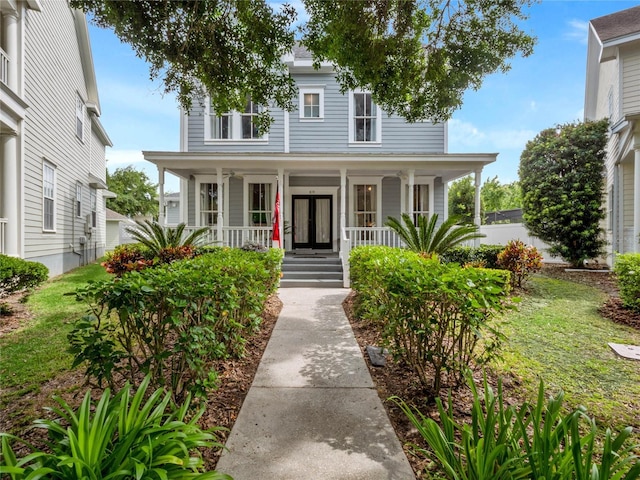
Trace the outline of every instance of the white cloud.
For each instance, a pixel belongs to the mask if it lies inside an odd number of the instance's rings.
[[[570,40],[575,40],[582,44],[587,44],[588,36],[588,30],[589,22],[581,20],[576,19],[568,20],[568,30],[564,32],[564,37]]]
[[[496,129],[482,130],[469,122],[464,122],[453,118],[449,123],[449,150],[452,152],[462,152],[472,150],[476,152],[500,152],[504,150],[518,149],[522,150],[528,141],[535,137],[537,132],[527,129]]]
[[[118,168],[125,167],[130,164],[144,163],[150,165],[150,163],[145,161],[141,150],[127,150],[109,149],[106,154],[107,162],[107,167],[112,170],[110,167]]]
[[[533,99],[530,103],[530,107],[531,111],[537,111],[537,104]]]
[[[107,168],[111,174],[118,168],[124,168],[130,165],[136,170],[144,172],[153,184],[158,182],[158,171],[156,166],[150,162],[145,161],[141,150],[123,150],[111,149],[107,151]],[[178,178],[168,173],[165,176],[165,183],[164,188],[165,192],[178,192],[180,189],[180,183]]]
[[[179,111],[178,104],[174,94],[163,94],[162,86],[155,86],[149,82],[142,86],[144,84],[127,83],[119,80],[109,79],[105,79],[100,82],[100,94],[103,104],[108,104],[110,109],[116,107],[120,110],[140,115],[157,117],[158,116],[168,117],[177,120]]]

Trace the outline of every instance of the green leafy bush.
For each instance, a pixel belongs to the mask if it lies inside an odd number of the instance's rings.
[[[170,394],[157,389],[147,397],[150,380],[147,376],[133,396],[128,384],[114,396],[106,389],[97,403],[91,400],[90,391],[86,394],[82,403],[76,410],[57,397],[58,407],[50,409],[58,418],[54,420],[37,420],[36,426],[47,430],[49,439],[47,452],[28,445],[33,452],[18,460],[9,440],[21,440],[1,432],[2,458],[0,462],[0,474],[14,480],[45,478],[68,479],[129,479],[133,478],[172,479],[231,480],[229,476],[215,472],[204,472],[203,460],[198,448],[223,448],[215,436],[216,428],[203,431],[197,424],[204,410],[191,415],[189,398],[179,407],[172,403]]]
[[[495,245],[483,244],[478,247],[460,246],[453,247],[441,255],[441,260],[446,263],[450,263],[454,262],[464,266],[469,264],[474,265],[481,265],[487,268],[498,269],[497,257],[500,252],[505,249],[503,245]]]
[[[394,356],[401,359],[412,368],[424,386],[439,391],[444,375],[448,375],[453,384],[461,383],[465,369],[471,363],[484,363],[496,354],[501,338],[499,331],[488,321],[492,315],[505,309],[509,283],[509,273],[505,271],[462,267],[456,263],[442,264],[436,259],[424,257],[414,252],[386,247],[363,247],[354,250],[351,259],[352,288],[358,293],[357,315],[373,320],[379,328],[384,342]],[[477,348],[482,337],[483,349]]]
[[[620,254],[615,259],[614,271],[616,275],[620,291],[620,295],[625,306],[637,312],[640,312],[640,254],[635,253]]]
[[[124,374],[134,385],[139,372],[150,373],[155,386],[169,385],[176,399],[184,398],[187,391],[202,397],[217,384],[217,375],[212,365],[218,359],[243,355],[246,338],[259,326],[265,301],[275,290],[278,284],[282,253],[278,249],[263,253],[221,248],[192,259],[125,274],[118,278],[90,284],[76,292],[77,299],[90,304],[91,314],[78,321],[69,335],[71,353],[75,355],[74,366],[87,362],[86,376],[113,385],[113,373]]]
[[[512,240],[507,245],[502,252],[499,253],[497,262],[499,267],[507,270],[511,272],[511,285],[514,287],[521,287],[523,282],[533,273],[541,270],[543,257],[534,246],[526,245],[520,240]]]
[[[458,423],[454,416],[451,394],[446,409],[440,398],[436,399],[439,415],[439,422],[422,414],[418,409],[409,406],[397,397],[391,398],[403,411],[428,445],[430,450],[414,447],[417,453],[434,460],[440,472],[450,479],[482,480],[507,479],[607,479],[630,480],[640,478],[640,462],[635,452],[640,446],[630,444],[632,429],[628,427],[615,435],[608,429],[603,434],[582,407],[568,413],[563,408],[563,393],[547,399],[541,381],[536,403],[519,406],[505,405],[500,380],[496,396],[484,378],[484,390],[482,398],[469,374],[468,379],[474,398],[469,425]]]
[[[29,261],[18,258],[0,254],[0,298],[9,294],[33,288],[41,284],[47,280],[49,271],[47,267],[39,262]]]

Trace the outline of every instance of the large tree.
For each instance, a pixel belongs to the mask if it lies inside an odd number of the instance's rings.
[[[158,217],[158,208],[157,185],[152,183],[144,171],[135,170],[133,166],[129,166],[117,169],[111,174],[107,171],[106,179],[109,190],[117,194],[117,198],[111,198],[107,199],[107,207],[121,214],[132,218],[139,216],[150,216],[154,218]]]
[[[582,266],[585,260],[602,255],[605,244],[601,222],[605,216],[603,205],[605,159],[608,127],[608,119],[595,122],[571,123],[544,130],[528,143],[521,156],[519,170],[523,199],[523,219],[530,233],[551,245],[550,254],[559,256],[575,266]]]
[[[449,215],[461,218],[466,223],[474,223],[475,188],[471,176],[467,176],[452,182],[448,191],[448,197]]]
[[[315,64],[328,60],[336,66],[342,90],[358,87],[370,89],[375,100],[386,112],[398,114],[409,120],[446,120],[461,105],[464,91],[470,88],[479,89],[486,74],[510,69],[509,60],[517,54],[527,56],[533,52],[534,39],[516,24],[526,16],[523,10],[534,0],[302,0],[310,19],[299,30],[300,41],[311,51]],[[248,94],[259,105],[275,105],[290,111],[296,91],[282,58],[294,47],[296,10],[286,4],[276,13],[266,0],[71,0],[71,5],[90,12],[96,25],[112,28],[122,41],[130,44],[138,55],[150,64],[151,76],[163,78],[166,91],[175,91],[182,106],[190,107],[194,93],[208,91],[213,109],[219,112],[244,109]],[[260,117],[261,127],[266,127],[271,119],[266,110]]]

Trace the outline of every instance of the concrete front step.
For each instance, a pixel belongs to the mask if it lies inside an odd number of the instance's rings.
[[[342,268],[341,264],[323,264],[301,263],[283,263],[282,268],[283,272],[302,272],[306,271],[329,272],[342,272]]]
[[[336,257],[315,257],[314,256],[285,256],[282,266],[283,277],[279,285],[284,288],[290,287],[323,288],[343,288],[343,277],[341,260]]]
[[[338,280],[332,279],[292,279],[282,278],[280,281],[280,288],[343,288],[343,283],[342,279]]]

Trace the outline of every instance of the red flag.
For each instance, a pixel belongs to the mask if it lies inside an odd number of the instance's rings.
[[[272,248],[281,248],[280,229],[280,218],[279,220],[280,212],[280,204],[279,187],[277,183],[275,200],[274,215],[273,223],[272,240]]]

